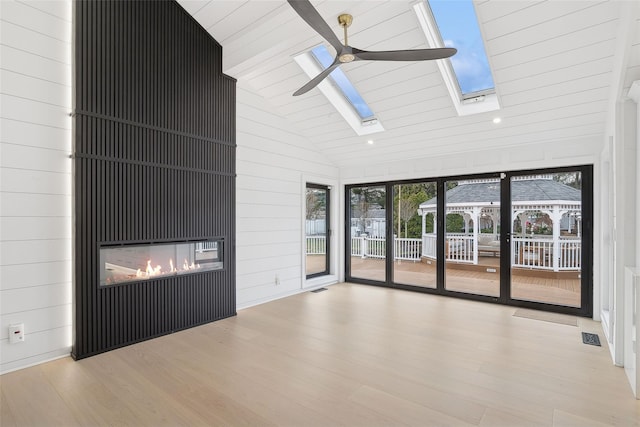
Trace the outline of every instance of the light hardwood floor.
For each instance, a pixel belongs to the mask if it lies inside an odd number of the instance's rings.
[[[577,327],[513,316],[516,308],[363,285],[338,284],[321,293],[305,293],[240,311],[238,316],[105,353],[76,362],[66,358],[1,376],[1,427],[18,426],[130,425],[135,426],[181,425],[322,426],[434,425],[469,426],[632,426],[640,424],[640,403],[634,399],[622,369],[613,366],[599,323],[580,318]],[[598,333],[605,347],[583,345],[581,331]]]

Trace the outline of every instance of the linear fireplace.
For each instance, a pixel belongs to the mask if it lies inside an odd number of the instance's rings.
[[[72,356],[77,359],[236,315],[235,243],[236,229],[236,80],[222,73],[222,47],[175,1],[154,1],[134,0],[112,1],[74,0],[74,154],[74,331]]]
[[[101,246],[100,251],[100,286],[108,286],[146,280],[163,278],[223,269],[223,239],[210,239],[206,240],[183,242],[174,242],[150,244],[141,244],[110,246]]]

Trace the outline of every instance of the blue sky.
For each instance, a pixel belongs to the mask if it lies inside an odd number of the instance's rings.
[[[452,65],[457,76],[460,87],[463,94],[494,88],[494,84],[485,51],[474,8],[471,0],[429,0],[429,4],[437,23],[446,47],[455,47],[458,51],[451,59]]]
[[[463,95],[494,88],[494,83],[486,55],[474,8],[471,0],[429,0],[428,2],[438,25],[445,46],[454,47],[459,51],[450,59]],[[354,107],[362,119],[367,119],[375,115],[341,69],[337,68],[330,75],[334,81]],[[334,58],[322,44],[311,51],[325,69],[333,63]]]

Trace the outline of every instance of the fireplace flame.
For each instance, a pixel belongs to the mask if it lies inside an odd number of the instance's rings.
[[[151,259],[147,260],[146,268],[142,271],[139,267],[135,273],[135,277],[132,273],[129,277],[134,277],[139,279],[148,278],[156,276],[160,276],[168,274],[178,273],[181,271],[188,271],[202,268],[201,265],[194,262],[189,263],[185,257],[184,263],[181,270],[177,268],[174,264],[173,259],[168,259],[169,267],[168,271],[163,269],[162,265],[156,265],[154,268]],[[108,284],[110,279],[107,279]]]
[[[146,271],[146,275],[147,277],[152,275],[154,274],[154,270],[152,266],[151,265],[151,260],[148,260],[147,263]]]

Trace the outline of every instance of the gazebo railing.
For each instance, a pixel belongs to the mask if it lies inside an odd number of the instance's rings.
[[[511,263],[513,267],[562,271],[576,271],[581,269],[581,240],[561,238],[557,243],[550,238],[512,237],[512,244]],[[474,247],[473,235],[455,234],[448,234],[445,245],[446,260],[465,263],[474,263],[473,255]],[[422,256],[433,259],[437,258],[437,240],[435,234],[423,234],[422,239]],[[554,253],[558,253],[556,263],[554,266]]]
[[[560,239],[560,246],[559,270],[580,270],[581,266],[581,258],[582,254],[581,247],[581,239]]]
[[[465,263],[474,263],[474,235],[455,235],[447,234],[445,249],[446,259],[449,261],[453,261]]]
[[[558,271],[575,271],[581,269],[581,239],[561,239],[555,242],[551,239],[547,238],[522,238],[514,237],[512,240],[512,266],[517,267],[543,269]]]
[[[445,246],[445,257],[447,261],[453,261],[465,263],[473,263],[474,259],[473,255],[474,249],[474,239],[473,235],[468,235],[461,233],[448,233],[447,236]],[[422,255],[429,258],[436,259],[437,255],[437,239],[435,234],[424,234],[422,238],[422,246],[423,250]]]
[[[512,237],[512,256],[511,265],[515,267],[543,269],[553,269],[553,250],[554,242],[550,239],[520,238]]]

